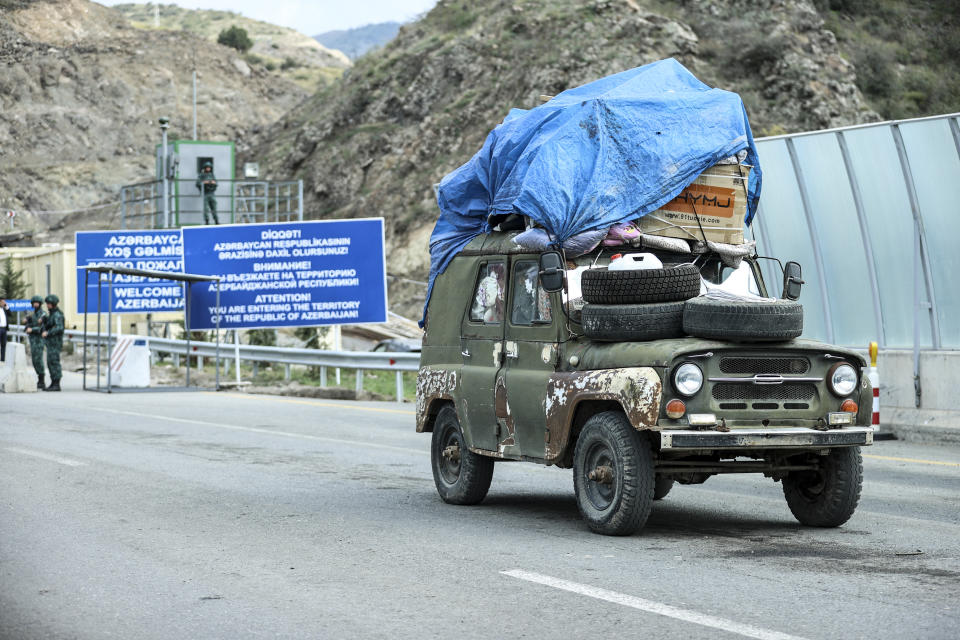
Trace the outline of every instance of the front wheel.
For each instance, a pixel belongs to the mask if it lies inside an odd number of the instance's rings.
[[[862,457],[859,447],[833,449],[829,454],[818,458],[820,468],[815,471],[791,472],[783,481],[783,489],[787,503],[792,513],[801,524],[820,527],[837,527],[843,524],[853,515],[860,497],[862,485]]]
[[[432,436],[431,455],[432,469],[438,493],[445,502],[460,505],[470,505],[480,503],[488,492],[492,479],[494,459],[470,452],[465,443],[462,430],[454,408],[449,405],[440,410],[435,422]]]
[[[654,496],[654,461],[649,442],[640,436],[621,412],[602,412],[588,419],[577,441],[574,454],[574,486],[579,510],[590,529],[603,535],[631,535],[643,527],[650,513]]]
[[[673,487],[675,483],[673,479],[660,476],[656,476],[654,495],[653,499],[656,501],[661,500],[667,496]]]

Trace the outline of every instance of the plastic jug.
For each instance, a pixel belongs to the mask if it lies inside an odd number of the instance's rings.
[[[650,253],[631,253],[629,254],[614,254],[608,267],[609,271],[626,270],[635,270],[658,269],[664,268],[662,262],[654,255]]]

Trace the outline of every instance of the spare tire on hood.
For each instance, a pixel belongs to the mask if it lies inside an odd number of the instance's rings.
[[[700,272],[694,264],[681,264],[657,269],[627,270],[590,269],[583,272],[581,283],[584,300],[590,303],[607,304],[637,304],[659,302],[682,301],[699,295],[701,284]]]
[[[756,301],[736,301],[713,299],[703,295],[686,301],[683,320],[683,328],[689,335],[706,338],[740,341],[778,341],[789,340],[800,336],[803,329],[803,308],[799,303],[791,300]]]
[[[684,301],[662,303],[622,305],[604,305],[589,303],[584,306],[582,312],[582,325],[585,336],[600,341],[645,341],[684,337],[683,323]]]

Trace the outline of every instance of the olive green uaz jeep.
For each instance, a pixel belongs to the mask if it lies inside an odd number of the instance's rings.
[[[629,316],[638,306],[624,306],[620,326],[636,331],[588,339],[575,296],[583,271],[608,265],[612,251],[601,248],[573,262],[564,262],[558,252],[533,253],[512,243],[513,233],[496,232],[473,239],[436,280],[428,310],[417,387],[417,432],[432,432],[432,466],[438,492],[444,501],[455,504],[476,504],[486,496],[496,460],[519,460],[574,469],[574,487],[581,514],[591,529],[602,534],[627,535],[644,526],[654,500],[663,498],[675,483],[698,484],[719,473],[760,473],[782,483],[789,508],[803,525],[840,526],[856,509],[862,482],[861,445],[872,445],[870,382],[861,370],[866,364],[856,352],[807,340],[778,338],[777,329],[753,341],[732,326],[731,339],[684,337],[650,339],[658,325],[655,314],[631,325]],[[756,259],[746,258],[737,270],[723,265],[717,255],[696,257],[696,280],[720,285],[736,272],[757,295],[768,295]],[[693,261],[693,256],[658,252],[665,267]],[[788,265],[784,288],[799,296],[799,273]]]

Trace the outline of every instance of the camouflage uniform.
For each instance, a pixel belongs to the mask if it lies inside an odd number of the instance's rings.
[[[38,376],[38,389],[45,389],[44,376],[44,365],[43,361],[44,341],[41,335],[43,330],[43,322],[47,315],[43,307],[43,299],[39,296],[33,296],[30,303],[36,303],[40,306],[35,307],[33,312],[27,315],[24,322],[25,328],[31,330],[28,335],[32,360],[36,372]]]
[[[44,301],[54,306],[43,320],[43,329],[46,334],[44,341],[47,354],[47,365],[50,373],[51,383],[45,390],[49,391],[60,391],[60,380],[62,376],[60,357],[62,348],[64,329],[64,316],[61,310],[56,306],[59,302],[59,298],[55,295],[48,295]]]
[[[204,224],[209,224],[208,211],[212,216],[215,224],[219,225],[216,208],[217,204],[215,192],[217,188],[216,179],[212,170],[212,165],[208,164],[204,165],[195,183],[198,190],[202,191]],[[204,184],[205,181],[213,181],[213,184]],[[211,168],[210,172],[204,171],[207,167]]]

